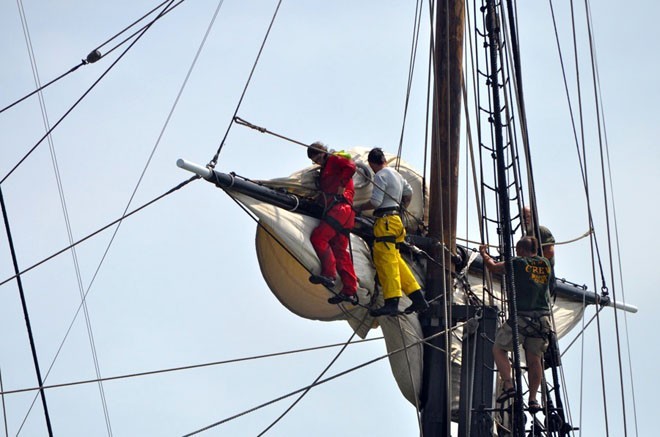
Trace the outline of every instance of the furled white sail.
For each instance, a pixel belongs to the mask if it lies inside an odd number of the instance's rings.
[[[388,352],[404,350],[404,345],[418,344],[401,352],[390,355],[390,363],[394,377],[403,395],[414,405],[419,398],[422,378],[423,348],[419,341],[424,337],[417,315],[404,315],[397,317],[372,318],[365,307],[347,304],[333,305],[326,303],[331,294],[324,286],[311,284],[308,280],[309,272],[320,273],[320,265],[309,239],[311,232],[319,224],[317,219],[281,209],[244,195],[235,194],[235,198],[247,207],[260,221],[256,236],[256,250],[262,273],[270,289],[281,303],[292,312],[304,318],[325,321],[346,320],[357,335],[364,339],[370,329],[381,327]],[[384,298],[376,291],[375,270],[368,245],[358,236],[352,235],[350,247],[356,272],[359,279],[358,296],[362,305],[382,306]],[[399,171],[413,187],[415,192],[408,210],[414,218],[407,220],[406,225],[410,231],[414,230],[425,214],[422,177],[405,163],[401,161]],[[288,177],[262,182],[268,186],[284,188],[299,195],[313,195],[315,188],[316,167],[310,167]],[[350,151],[359,168],[354,178],[356,188],[355,205],[362,203],[370,199],[372,174],[366,163],[367,149],[359,148]],[[582,308],[581,304],[558,299],[555,303],[555,319],[558,335],[563,336],[580,318]],[[458,398],[461,334],[460,329],[452,333],[451,355],[454,366],[452,372],[452,387],[454,403]],[[470,291],[477,296],[482,296],[484,278],[469,274]],[[424,283],[423,266],[408,260],[420,284]],[[464,301],[464,290],[458,286],[453,296],[457,303]],[[401,309],[411,303],[405,297],[400,300]],[[335,292],[341,291],[341,281],[337,282]],[[390,165],[394,165],[394,156],[388,156]],[[499,290],[494,294],[499,299]]]

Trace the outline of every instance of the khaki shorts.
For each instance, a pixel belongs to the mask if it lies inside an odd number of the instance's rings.
[[[540,326],[534,326],[534,323],[523,317],[518,317],[519,342],[526,352],[541,356],[546,352],[549,343],[547,335],[551,332],[549,316],[542,316],[538,319]],[[513,351],[513,340],[512,329],[508,322],[497,329],[495,340],[495,346],[508,351]]]

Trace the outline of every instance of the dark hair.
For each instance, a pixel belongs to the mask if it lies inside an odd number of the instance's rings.
[[[516,249],[520,250],[521,249],[531,253],[537,253],[538,249],[538,243],[536,238],[531,236],[525,236],[520,239],[516,245]]]
[[[322,142],[318,141],[313,143],[307,148],[307,155],[309,159],[312,159],[318,155],[322,153],[327,153],[327,146],[325,146]]]
[[[382,164],[386,163],[386,159],[383,150],[380,148],[376,147],[371,150],[368,155],[368,162],[374,163],[377,164]]]

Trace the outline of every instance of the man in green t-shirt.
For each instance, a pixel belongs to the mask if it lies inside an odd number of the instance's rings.
[[[551,231],[546,226],[539,225],[539,235],[537,236],[534,228],[530,206],[525,206],[522,210],[524,228],[526,236],[540,237],[542,253],[544,257],[548,259],[554,268],[554,255],[555,239]]]
[[[529,411],[533,413],[538,411],[542,408],[536,398],[542,378],[543,370],[542,358],[548,346],[548,338],[551,330],[550,319],[549,283],[552,276],[552,268],[548,259],[537,255],[538,245],[536,238],[525,235],[516,245],[517,256],[512,259],[519,338],[519,342],[523,347],[528,368],[529,384]],[[513,351],[512,329],[510,324],[511,317],[497,331],[493,351],[494,359],[503,382],[503,392],[497,401],[502,402],[515,394],[508,352]],[[493,273],[503,274],[505,270],[504,262],[495,262],[487,252],[487,246],[481,245],[480,250],[485,267]]]

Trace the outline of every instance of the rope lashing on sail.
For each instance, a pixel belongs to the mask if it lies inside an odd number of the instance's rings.
[[[389,352],[383,355],[355,366],[324,379],[320,380],[314,384],[309,385],[261,404],[249,409],[186,434],[181,437],[189,437],[208,430],[273,404],[309,389],[326,383],[368,366],[405,350],[425,343],[437,337],[456,330],[462,327],[466,323],[460,323],[448,330],[446,329],[424,338],[405,346]]]
[[[58,256],[76,246],[116,224],[144,209],[167,196],[182,188],[189,183],[200,178],[200,176],[195,175],[160,195],[128,213],[124,214],[119,218],[102,227],[82,238],[60,250],[12,276],[11,276],[0,282],[0,286],[30,271],[44,263]]]

